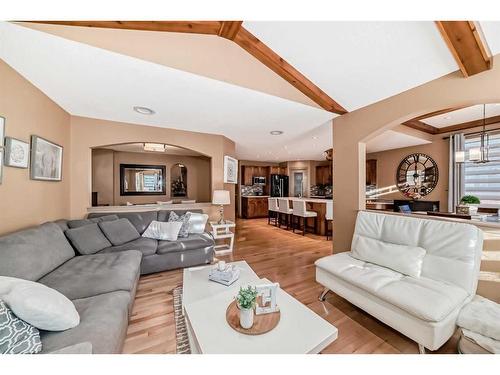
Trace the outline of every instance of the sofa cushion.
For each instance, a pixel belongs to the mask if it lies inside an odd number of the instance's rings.
[[[180,238],[176,241],[159,241],[158,244],[157,254],[162,254],[170,252],[178,252],[190,250],[201,249],[214,245],[215,243],[211,236],[205,233],[203,234],[191,234],[185,238]]]
[[[41,279],[40,282],[60,292],[70,299],[79,299],[120,290],[129,291],[133,290],[140,270],[140,266],[142,255],[139,251],[130,250],[121,252],[109,253],[102,253],[75,257]]]
[[[107,238],[114,246],[121,245],[134,240],[140,237],[140,234],[130,222],[128,219],[123,218],[118,220],[101,222],[98,224],[100,228],[104,234]]]
[[[70,229],[88,225],[105,221],[110,221],[119,220],[118,216],[113,214],[114,215],[107,215],[89,219],[85,219],[69,220],[67,224]]]
[[[365,262],[351,257],[349,253],[344,252],[319,259],[315,264],[320,268],[364,290],[420,319],[431,322],[439,322],[465,302],[468,297],[467,291],[453,285],[423,277],[417,278],[409,277],[395,271],[370,263]]]
[[[166,222],[152,221],[150,225],[142,235],[144,237],[158,240],[175,241],[177,240],[179,232],[183,224],[182,222]]]
[[[367,237],[354,234],[352,245],[351,256],[357,259],[386,267],[406,275],[414,277],[420,277],[422,269],[423,260],[426,253],[425,249],[415,246],[408,246],[390,243]]]
[[[158,211],[158,216],[157,220],[160,221],[164,222],[168,221],[171,212],[175,212],[178,216],[182,216],[188,212],[195,213],[202,213],[204,212],[200,209],[194,209],[190,210],[162,210]]]
[[[68,260],[75,256],[75,252],[59,226],[54,223],[46,223],[33,228],[20,231],[6,236],[0,237],[0,275],[20,278],[35,281],[47,274]]]
[[[112,213],[120,218],[120,219],[124,218],[129,220],[139,233],[142,234],[146,229],[150,223],[150,222],[154,220],[158,220],[158,211],[147,211],[145,212],[118,212]],[[87,218],[95,218],[110,215],[110,213],[90,213]]]
[[[206,223],[207,223],[209,217],[207,214],[190,212],[189,223],[189,230],[188,228],[189,233],[194,233],[201,234],[205,232]]]
[[[168,221],[171,222],[181,222],[182,224],[178,234],[178,237],[186,238],[189,234],[189,219],[191,214],[192,213],[188,212],[185,214],[180,216],[178,215],[173,211],[171,211],[169,217]]]
[[[65,234],[77,251],[81,254],[93,254],[105,248],[112,246],[112,245],[105,236],[102,232],[99,227],[95,222],[91,224],[82,226],[67,230]]]
[[[42,350],[42,346],[38,329],[19,318],[12,312],[2,300],[0,300],[0,354],[34,354],[39,352]]]
[[[63,348],[84,342],[90,342],[92,345],[92,352],[95,354],[107,354],[120,353],[121,351],[128,324],[128,306],[131,301],[132,296],[129,292],[121,291],[116,292],[101,294],[92,297],[81,299],[77,299],[73,301],[80,316],[80,323],[77,327],[61,332],[57,332],[41,331],[42,347],[42,353],[52,352]]]
[[[102,250],[101,253],[108,253],[124,251],[131,250],[136,250],[141,252],[145,256],[151,255],[156,253],[157,248],[158,244],[158,241],[153,239],[141,237],[140,238],[124,244],[123,245],[113,246]]]

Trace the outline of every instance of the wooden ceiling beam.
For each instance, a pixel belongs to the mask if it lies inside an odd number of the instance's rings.
[[[339,114],[344,114],[348,111],[331,98],[317,86],[291,65],[256,37],[244,28],[242,26],[233,41],[258,60],[283,78],[304,94],[326,110],[332,112]]]
[[[222,21],[20,21],[23,22],[58,25],[69,26],[74,26],[100,28],[123,29],[131,30],[152,31],[190,33],[218,35],[221,28]]]
[[[242,21],[20,21],[25,22],[71,26],[106,28],[151,31],[190,33],[217,35],[233,41],[304,94],[325,110],[339,114],[344,114],[348,111],[334,100],[296,69],[242,26]]]
[[[468,129],[482,126],[484,120],[480,119],[476,120],[462,123],[454,125],[441,128],[438,128],[438,134],[440,134],[459,131]],[[494,124],[496,123],[500,123],[500,116],[494,116],[485,119],[485,124],[488,125]]]
[[[491,69],[492,61],[487,45],[482,39],[479,25],[472,21],[435,21],[436,25],[449,49],[463,74],[466,77]]]
[[[430,134],[434,135],[439,133],[439,129],[433,126],[427,124],[417,119],[413,119],[405,122],[401,125],[404,125],[413,129],[421,131]]]
[[[234,40],[240,29],[243,21],[221,21],[221,25],[218,34],[220,36],[230,40]]]

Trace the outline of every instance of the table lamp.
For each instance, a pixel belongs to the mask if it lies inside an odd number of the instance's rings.
[[[216,205],[220,205],[220,209],[219,210],[220,214],[220,218],[217,224],[225,224],[224,215],[224,205],[229,205],[230,203],[230,192],[226,190],[214,190],[213,195],[212,204]]]

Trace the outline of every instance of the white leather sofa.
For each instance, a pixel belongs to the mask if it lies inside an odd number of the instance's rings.
[[[460,310],[475,294],[477,287],[483,240],[482,233],[475,225],[362,211],[358,215],[350,252],[344,252],[325,257],[316,261],[316,280],[326,288],[320,299],[324,298],[329,289],[370,314],[418,343],[420,352],[425,352],[425,348],[435,350],[442,346],[455,332],[457,316]]]

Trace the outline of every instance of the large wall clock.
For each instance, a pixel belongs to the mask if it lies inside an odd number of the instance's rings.
[[[437,163],[428,155],[421,153],[414,153],[404,158],[397,168],[396,177],[397,188],[406,196],[416,199],[429,194],[437,185],[439,175]]]

